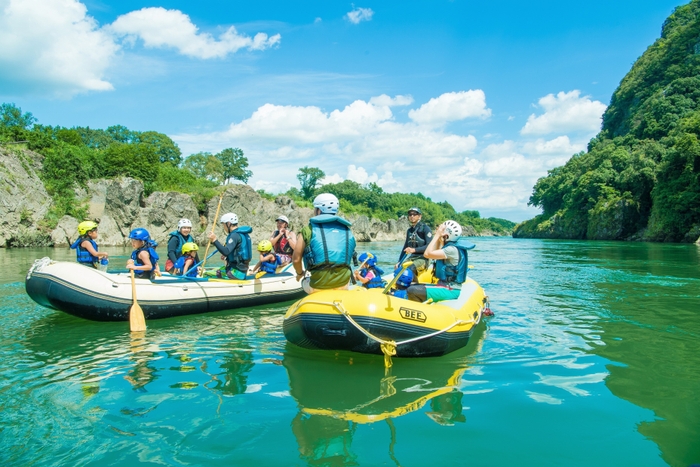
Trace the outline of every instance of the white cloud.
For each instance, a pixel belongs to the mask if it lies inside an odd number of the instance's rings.
[[[452,121],[465,119],[471,117],[488,118],[491,114],[491,110],[486,107],[485,95],[482,90],[471,90],[465,91],[445,93],[438,97],[430,99],[430,101],[422,105],[419,109],[409,111],[409,117],[414,121],[421,124],[426,124],[439,125]]]
[[[401,95],[398,95],[393,98],[385,94],[381,94],[383,95],[372,97],[369,101],[369,103],[374,105],[391,107],[394,106],[405,106],[409,105],[413,103],[413,97],[409,95],[405,96]]]
[[[363,21],[371,21],[373,14],[374,16],[374,11],[370,8],[356,8],[346,14],[347,19],[354,24],[358,24]]]
[[[119,48],[105,32],[99,29],[97,22],[88,15],[85,5],[75,0],[0,0],[0,83],[5,89],[19,92],[34,91],[47,92],[66,97],[84,91],[104,91],[113,89],[112,84],[105,79],[105,72]]]
[[[107,28],[118,36],[126,36],[128,40],[134,41],[138,36],[143,42],[145,47],[152,48],[168,47],[177,49],[179,53],[190,57],[203,59],[222,58],[243,48],[251,50],[263,50],[280,43],[281,36],[277,34],[270,37],[266,34],[261,32],[252,37],[240,34],[231,26],[216,39],[209,34],[200,32],[187,15],[178,10],[167,10],[161,7],[149,7],[120,16]]]
[[[533,142],[528,142],[523,145],[524,152],[537,155],[566,155],[571,156],[574,154],[586,149],[586,145],[582,143],[572,144],[568,136],[560,136],[550,140],[538,139]]]
[[[598,101],[592,101],[589,96],[580,97],[580,90],[574,90],[568,93],[560,92],[555,96],[550,94],[541,98],[538,103],[546,112],[538,117],[534,114],[530,115],[520,133],[524,135],[535,134],[563,133],[573,131],[583,131],[593,133],[599,132],[600,128],[602,115],[606,108],[605,104]]]

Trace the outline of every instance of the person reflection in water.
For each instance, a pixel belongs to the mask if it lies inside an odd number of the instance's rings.
[[[357,456],[351,451],[352,438],[356,428],[356,423],[323,415],[312,415],[299,412],[292,422],[292,431],[297,440],[301,459],[313,466],[355,466],[359,465],[356,460]]]

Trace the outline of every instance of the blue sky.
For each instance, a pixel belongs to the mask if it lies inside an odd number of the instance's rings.
[[[388,191],[421,192],[436,201],[448,201],[458,210],[479,210],[483,217],[496,216],[520,222],[540,212],[526,205],[534,183],[550,169],[563,164],[599,131],[600,118],[616,87],[638,57],[658,38],[663,20],[682,2],[669,0],[642,2],[632,0],[572,2],[550,1],[394,1],[370,2],[206,1],[0,0],[0,102],[12,102],[35,115],[42,124],[99,128],[120,124],[134,130],[163,132],[177,142],[185,156],[200,151],[216,152],[227,147],[241,147],[250,161],[252,187],[276,193],[297,185],[297,169],[306,165],[323,169],[329,182],[351,179],[361,183],[375,182]]]

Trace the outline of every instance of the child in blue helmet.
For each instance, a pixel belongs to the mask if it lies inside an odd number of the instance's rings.
[[[382,288],[386,286],[386,283],[382,280],[381,276],[384,272],[376,265],[378,258],[370,252],[365,252],[360,255],[358,259],[361,263],[361,267],[354,271],[354,275],[357,281],[361,283],[366,288]]]
[[[134,250],[131,255],[131,257],[127,262],[127,269],[133,270],[137,278],[141,278],[152,279],[160,275],[157,263],[159,259],[158,255],[155,251],[156,244],[151,240],[149,232],[146,229],[138,228],[131,231],[129,235]]]
[[[414,276],[411,269],[405,269],[401,275],[400,275],[395,284],[395,289],[392,289],[391,294],[398,298],[408,299],[407,289],[413,281]]]

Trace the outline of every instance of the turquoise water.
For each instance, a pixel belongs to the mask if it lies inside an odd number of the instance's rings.
[[[256,465],[329,465],[622,466],[687,466],[700,463],[700,248],[694,245],[524,240],[479,237],[469,259],[475,268],[469,272],[488,292],[495,316],[482,325],[467,348],[444,357],[413,360],[396,359],[390,374],[385,374],[382,357],[298,349],[286,343],[281,330],[282,315],[290,303],[150,322],[146,335],[131,336],[127,323],[94,323],[40,307],[24,294],[23,276],[36,257],[72,258],[66,249],[0,250],[0,299],[0,464],[5,465]],[[384,268],[398,256],[398,243],[361,244],[377,253]],[[111,265],[126,261],[113,257]]]

